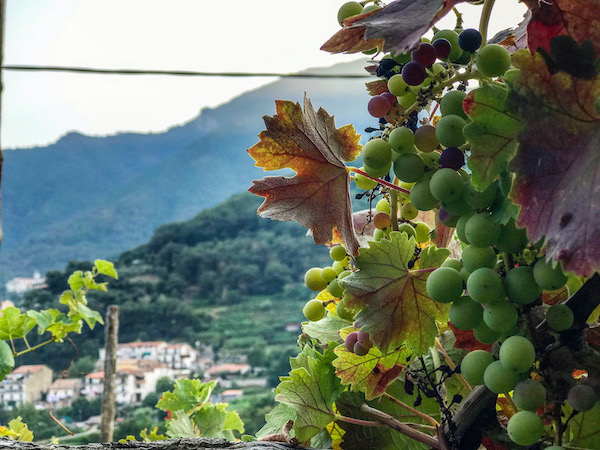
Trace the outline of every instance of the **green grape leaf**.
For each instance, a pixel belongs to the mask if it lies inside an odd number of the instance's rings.
[[[508,105],[514,113],[520,115],[527,125],[519,134],[520,149],[511,163],[511,168],[516,174],[510,198],[521,207],[517,225],[526,228],[529,241],[536,242],[545,237],[546,253],[548,257],[562,262],[565,270],[583,276],[589,276],[600,267],[600,234],[597,227],[600,222],[600,151],[600,116],[595,109],[595,103],[600,96],[600,76],[587,80],[575,78],[563,72],[551,76],[542,56],[538,53],[533,55],[527,50],[520,50],[513,55],[513,64],[518,70],[506,72],[505,80],[510,87]]]
[[[296,421],[297,415],[296,409],[284,403],[280,403],[271,411],[265,415],[265,425],[256,433],[256,437],[260,439],[266,436],[281,433],[283,427],[289,420]],[[294,433],[293,428],[290,433]]]
[[[109,261],[98,259],[94,261],[94,265],[96,268],[99,274],[106,275],[118,280],[118,275],[113,263]]]
[[[0,341],[0,382],[11,372],[15,365],[14,355],[12,350],[9,345],[6,341]]]
[[[167,437],[163,435],[158,433],[158,427],[155,427],[154,429],[149,432],[145,429],[141,430],[140,433],[140,438],[145,442],[152,442],[160,440],[165,440],[169,439]]]
[[[67,290],[63,292],[59,298],[59,302],[68,306],[72,310],[76,310],[78,305],[81,304],[87,305],[87,300],[84,292],[82,289],[74,290]],[[83,277],[82,282],[83,284]]]
[[[248,150],[257,166],[269,170],[290,168],[297,172],[293,177],[267,177],[253,182],[250,192],[266,198],[257,211],[261,216],[277,220],[293,220],[312,230],[313,238],[316,244],[324,244],[332,240],[334,228],[339,232],[348,251],[353,254],[357,253],[359,243],[353,226],[351,202],[349,191],[350,176],[343,161],[353,161],[360,153],[359,136],[350,124],[336,130],[334,119],[323,108],[316,112],[309,99],[305,96],[304,109],[299,104],[288,101],[276,101],[277,116],[264,116],[266,129],[259,134],[260,142]]]
[[[569,426],[565,437],[568,439],[568,444],[574,447],[581,448],[597,448],[598,440],[600,437],[600,404],[598,402],[591,410],[577,414],[569,422]],[[566,417],[570,417],[573,410],[568,406],[562,406]]]
[[[35,327],[36,323],[35,319],[32,318],[25,314],[21,313],[19,309],[11,306],[2,310],[2,316],[0,316],[0,340],[10,340],[24,337]]]
[[[204,383],[197,379],[184,379],[175,381],[175,387],[173,392],[165,392],[157,404],[156,407],[164,411],[189,411],[206,402],[209,398],[217,382],[215,381]]]
[[[506,112],[506,99],[508,95],[508,90],[500,86],[484,83],[483,86],[470,92],[463,102],[463,108],[472,121],[464,129],[464,134],[469,143],[471,153],[467,163],[472,172],[471,182],[476,189],[485,190],[503,170],[507,168],[509,162],[514,156],[517,150],[518,144],[516,137],[523,125],[519,119]]]
[[[227,403],[219,403],[217,404],[205,404],[192,413],[191,418],[193,422],[199,430],[201,437],[208,437],[233,439],[232,431],[235,430],[244,433],[244,424],[236,411],[226,411]]]
[[[99,283],[95,281],[94,276],[90,271],[87,271],[84,276],[83,279],[84,284],[86,288],[94,290],[98,290],[106,292],[107,290],[107,282]]]
[[[288,405],[297,410],[297,419],[294,425],[296,436],[300,442],[306,442],[335,419],[334,403],[344,389],[339,380],[335,375],[331,361],[336,357],[331,349],[326,349],[323,355],[307,346],[305,346],[299,356],[291,360],[293,369],[287,377],[282,377],[281,382],[275,390],[276,394],[275,400]]]
[[[74,272],[69,276],[69,277],[67,281],[71,289],[71,290],[76,291],[84,287],[85,285],[83,271],[79,270]]]
[[[103,319],[99,312],[93,310],[85,305],[81,304],[76,308],[77,315],[81,317],[88,325],[90,329],[93,329],[96,323],[104,324]]]
[[[330,342],[342,343],[343,341],[339,334],[339,330],[348,326],[348,322],[333,314],[328,314],[328,316],[318,321],[302,323],[302,329],[304,333],[309,335],[312,338],[317,340],[321,345],[326,345]]]
[[[432,344],[438,333],[436,321],[447,322],[449,305],[435,302],[427,295],[426,282],[430,272],[409,269],[409,263],[413,259],[415,250],[415,238],[408,239],[406,233],[392,232],[389,239],[383,239],[379,242],[370,242],[370,248],[361,248],[356,261],[359,270],[340,281],[347,291],[345,296],[348,307],[361,310],[355,317],[355,325],[369,333],[371,339],[384,354],[405,345],[418,355],[425,353]],[[438,249],[434,246],[428,246],[421,252],[418,269],[437,268],[449,256],[448,249]]]
[[[69,317],[62,313],[56,309],[47,309],[49,310],[37,311],[28,311],[27,315],[33,318],[38,323],[38,332],[40,335],[46,332],[50,332],[54,340],[61,342],[70,332],[81,333],[82,325],[81,317]]]
[[[29,442],[33,441],[34,437],[33,432],[29,430],[27,424],[23,423],[20,416],[14,419],[13,419],[8,422],[8,427],[0,426],[0,436],[5,436],[11,439],[20,441]]]
[[[175,438],[198,437],[196,430],[192,421],[184,411],[180,410],[177,410],[173,412],[171,419],[167,420],[166,425],[167,430],[166,433],[170,438]]]
[[[411,357],[412,352],[403,347],[384,354],[375,347],[371,348],[367,355],[360,356],[346,350],[345,345],[340,345],[333,350],[338,357],[332,363],[336,370],[336,375],[340,378],[343,385],[351,385],[353,390],[358,390],[364,393],[367,401],[380,396],[386,391],[389,384],[395,380],[403,371]],[[354,331],[354,327],[349,327],[342,330],[340,334],[345,339],[350,332]]]

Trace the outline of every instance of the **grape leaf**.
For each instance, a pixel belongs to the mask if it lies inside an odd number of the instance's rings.
[[[333,404],[345,389],[335,375],[331,362],[336,357],[331,349],[326,349],[323,355],[306,345],[300,354],[290,362],[293,368],[288,377],[282,377],[279,386],[275,389],[276,395],[275,400],[288,405],[297,410],[297,419],[294,425],[296,436],[300,442],[306,442],[336,418],[336,414],[334,410]]]
[[[560,35],[570,35],[577,43],[581,44],[583,40],[588,39],[593,42],[597,54],[600,53],[600,0],[554,0],[550,2],[535,0],[525,0],[524,2],[532,12],[532,18],[527,28],[528,40],[528,47],[533,52],[537,51],[538,46],[550,51],[550,42],[553,37]]]
[[[11,372],[15,365],[14,355],[12,350],[6,341],[1,340],[0,343],[0,382]]]
[[[340,329],[348,326],[348,322],[336,315],[328,314],[325,318],[315,322],[312,321],[302,324],[302,330],[312,338],[316,339],[321,345],[328,345],[329,342],[342,343],[342,339],[339,334]]]
[[[491,351],[492,344],[485,344],[478,341],[474,336],[473,330],[461,330],[457,328],[449,321],[448,324],[455,336],[454,347],[460,349],[466,349],[470,351],[475,350],[482,350]]]
[[[336,370],[336,375],[340,378],[343,385],[352,385],[352,390],[358,390],[364,393],[367,400],[381,396],[388,386],[392,382],[402,373],[412,353],[404,347],[397,349],[385,354],[374,347],[370,349],[368,355],[360,356],[346,350],[345,345],[340,345],[333,350],[338,357],[332,363]],[[340,331],[341,336],[345,339],[350,332],[355,330],[353,326]]]
[[[597,448],[598,440],[600,437],[600,404],[597,403],[591,410],[577,414],[569,422],[568,435],[567,437],[569,445],[580,448]],[[569,417],[572,412],[571,408],[567,406],[563,406],[563,410],[565,417]]]
[[[550,76],[542,56],[538,53],[533,55],[526,49],[513,54],[513,63],[519,70],[506,72],[505,80],[511,87],[508,99],[510,109],[519,114],[528,124],[519,134],[520,147],[517,154],[511,163],[511,169],[517,174],[509,197],[522,208],[516,225],[526,228],[530,241],[536,242],[545,236],[548,257],[562,262],[565,270],[583,276],[589,276],[600,267],[600,234],[597,229],[600,219],[600,154],[597,150],[600,145],[600,115],[594,110],[594,103],[600,96],[600,76],[590,80],[578,79],[562,72]]]
[[[340,281],[346,290],[345,296],[348,307],[361,310],[355,317],[356,325],[369,333],[371,339],[384,354],[405,344],[419,355],[424,354],[433,343],[433,339],[439,334],[436,321],[447,322],[449,305],[435,302],[428,296],[425,285],[430,272],[411,271],[408,266],[414,255],[415,247],[415,238],[408,239],[406,233],[392,232],[389,239],[384,239],[379,242],[370,242],[370,248],[361,248],[356,260],[359,270]],[[437,268],[449,256],[448,249],[438,249],[434,246],[428,246],[420,254],[419,269]]]
[[[243,434],[244,430],[243,423],[236,412],[226,410],[227,403],[219,403],[217,404],[204,404],[193,412],[191,419],[198,429],[200,436],[205,437],[224,438],[233,440],[235,438],[231,431],[236,430]]]
[[[266,424],[256,433],[256,437],[260,439],[267,435],[277,434],[281,432],[282,428],[287,422],[289,420],[295,421],[297,416],[297,411],[292,407],[283,403],[279,403],[275,408],[265,415]],[[293,433],[293,428],[290,432]]]
[[[566,285],[561,288],[557,290],[550,291],[544,290],[542,293],[542,303],[549,305],[554,305],[565,302],[569,298],[568,291]]]
[[[309,99],[305,96],[304,111],[299,104],[287,101],[276,101],[277,116],[263,118],[267,129],[260,133],[260,142],[248,150],[258,166],[267,171],[289,167],[297,172],[293,177],[266,177],[261,180],[255,180],[249,191],[266,199],[257,211],[261,216],[278,220],[293,220],[312,230],[314,242],[323,245],[332,239],[332,231],[335,227],[340,232],[346,248],[351,254],[356,254],[359,246],[358,239],[353,227],[351,201],[349,193],[350,176],[343,161],[352,161],[359,155],[361,147],[358,143],[360,138],[350,124],[336,130],[334,119],[324,110],[315,111]]]
[[[36,325],[35,319],[21,313],[19,309],[11,306],[2,310],[2,314],[0,318],[0,340],[8,340],[21,338],[28,334]]]
[[[27,311],[27,315],[35,320],[38,326],[38,332],[40,335],[47,331],[51,333],[54,340],[61,342],[70,332],[81,333],[82,325],[80,318],[72,317],[70,318],[56,309],[47,309],[49,310],[37,311],[32,310]]]
[[[484,83],[481,87],[470,92],[463,102],[463,107],[472,122],[464,127],[464,133],[470,145],[471,154],[468,160],[468,166],[472,173],[471,181],[474,187],[479,190],[484,190],[492,183],[497,175],[508,166],[508,163],[516,153],[518,145],[516,137],[523,125],[517,118],[506,112],[505,106],[508,90],[500,86]]]
[[[103,274],[111,277],[118,280],[118,275],[113,263],[109,261],[98,259],[94,261],[94,265],[96,268],[99,274]]]
[[[195,408],[199,405],[207,401],[217,382],[215,381],[204,383],[197,379],[183,379],[175,381],[175,387],[173,392],[165,392],[157,403],[156,407],[164,411],[189,411]]]
[[[375,39],[367,40],[364,38],[365,28],[354,28],[350,26],[355,23],[378,12],[373,11],[366,14],[357,15],[344,20],[344,27],[331,37],[320,49],[326,51],[333,53],[354,53],[371,50],[373,48],[380,48],[382,44],[382,39]]]
[[[179,410],[178,411],[174,411],[171,419],[167,420],[166,425],[167,430],[166,433],[170,438],[175,438],[198,437],[193,423],[186,413],[186,412]]]

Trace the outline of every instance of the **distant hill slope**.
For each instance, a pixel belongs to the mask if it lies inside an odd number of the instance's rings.
[[[189,219],[199,211],[219,203],[234,193],[246,190],[253,179],[264,176],[245,151],[257,141],[257,135],[264,127],[262,116],[275,114],[274,99],[284,99],[302,102],[305,91],[316,108],[323,107],[335,117],[337,127],[353,122],[358,132],[376,123],[366,112],[367,96],[362,79],[307,79],[284,78],[256,90],[246,93],[219,107],[201,111],[200,115],[189,122],[159,134],[142,134],[124,133],[106,137],[91,137],[71,132],[49,147],[6,151],[2,184],[2,218],[4,235],[0,255],[0,280],[5,281],[14,276],[29,276],[35,268],[42,272],[61,267],[70,259],[113,258],[122,251],[147,241],[155,228],[164,223]],[[358,61],[309,71],[327,73],[363,73],[364,61]]]

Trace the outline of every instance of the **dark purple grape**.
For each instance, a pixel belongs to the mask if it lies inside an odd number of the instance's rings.
[[[431,44],[427,43],[421,43],[417,49],[412,51],[411,58],[412,56],[412,60],[421,63],[425,67],[431,66],[435,61],[437,57],[437,53],[435,48]]]
[[[392,107],[396,104],[397,100],[397,97],[390,92],[388,91],[383,93],[382,92],[381,96],[386,98],[389,102],[390,103],[390,107]]]
[[[482,43],[482,36],[478,30],[474,29],[465,29],[460,33],[459,38],[459,44],[460,48],[469,53],[474,53],[478,49],[479,49]]]
[[[435,40],[432,44],[435,50],[436,50],[437,58],[442,60],[447,59],[452,49],[451,43],[447,39],[441,38]]]
[[[392,59],[390,58],[385,58],[380,61],[379,65],[376,70],[376,74],[378,77],[382,77],[394,68],[398,63]]]
[[[402,77],[405,82],[409,85],[413,86],[417,86],[421,84],[425,79],[427,75],[425,68],[421,63],[415,61],[411,61],[404,66],[402,70]]]
[[[442,207],[440,208],[439,209],[438,216],[440,221],[444,222],[450,218],[450,214]]]
[[[370,338],[369,333],[368,333],[364,331],[360,330],[357,335],[358,341],[359,344],[367,349],[373,347],[373,343]]]
[[[350,352],[354,352],[354,347],[358,340],[358,332],[354,331],[350,333],[349,333],[345,340],[345,345],[346,349]]]
[[[443,151],[440,157],[440,163],[443,168],[450,168],[455,170],[459,170],[463,166],[465,162],[464,154],[459,148],[455,147],[449,147]]]

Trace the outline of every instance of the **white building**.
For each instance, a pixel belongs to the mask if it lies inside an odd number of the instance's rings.
[[[141,342],[122,343],[118,345],[117,352],[117,360],[152,360],[166,363],[168,367],[172,369],[203,370],[207,369],[205,360],[201,359],[198,351],[189,344],[185,343],[174,344],[170,344],[164,341],[147,341]],[[104,347],[100,351],[98,364],[101,368],[104,362],[106,352]]]
[[[42,394],[48,390],[52,383],[52,371],[48,366],[39,364],[37,365],[23,365],[18,367],[9,374],[6,377],[0,384],[0,401],[9,408],[12,408],[23,403],[31,403],[42,400]]]
[[[12,279],[8,281],[5,285],[7,292],[11,293],[22,294],[30,290],[35,289],[39,289],[45,287],[45,278],[42,277],[40,273],[36,271],[33,275],[33,278],[17,277]]]
[[[71,406],[74,400],[79,397],[81,389],[83,385],[83,380],[79,378],[65,378],[63,379],[58,379],[54,381],[48,390],[46,401],[56,408]]]

